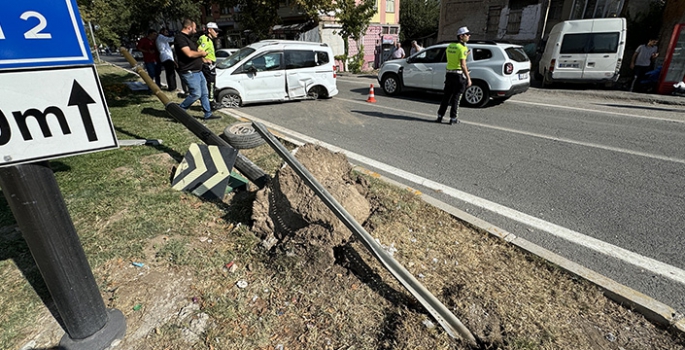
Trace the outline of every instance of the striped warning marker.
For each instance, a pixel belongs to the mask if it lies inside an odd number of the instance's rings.
[[[179,165],[174,176],[172,183],[172,188],[181,191],[188,191],[200,197],[211,200],[216,199],[223,199],[227,187],[230,179],[231,171],[237,158],[238,150],[231,147],[207,145],[201,145],[193,143],[190,147],[183,160]]]

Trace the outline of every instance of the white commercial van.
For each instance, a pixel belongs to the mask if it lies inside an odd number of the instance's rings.
[[[597,19],[569,20],[559,23],[553,27],[548,37],[538,69],[543,81],[543,87],[555,82],[600,83],[612,83],[618,80],[626,42],[626,18],[599,18]]]
[[[304,99],[328,98],[337,94],[336,75],[334,68],[334,57],[331,49],[327,44],[297,41],[277,40],[264,40],[243,48],[226,59],[217,64],[216,75],[216,102],[224,107],[237,107],[247,103]]]

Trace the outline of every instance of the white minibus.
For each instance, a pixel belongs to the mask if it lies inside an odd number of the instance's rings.
[[[281,40],[264,40],[245,47],[224,60],[217,64],[216,75],[216,102],[223,107],[236,107],[249,103],[303,99],[330,98],[338,93],[336,82],[336,72],[334,68],[334,57],[331,49],[327,44],[321,43]]]
[[[552,29],[548,37],[543,54],[538,67],[544,86],[557,82],[596,83],[612,83],[618,80],[626,42],[626,18],[599,18],[596,19],[569,20],[556,24]]]

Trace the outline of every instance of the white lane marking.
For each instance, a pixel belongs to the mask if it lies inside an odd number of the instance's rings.
[[[655,117],[644,115],[639,115],[627,113],[620,112],[604,111],[584,108],[567,106],[534,102],[524,101],[519,100],[515,99],[509,99],[507,103],[513,103],[534,105],[553,108],[566,109],[585,112],[598,113],[621,116],[661,121],[681,123],[685,123],[685,119],[683,120],[667,118]],[[355,83],[357,82],[349,78],[347,79],[341,79],[348,83]],[[353,101],[340,98],[335,98],[347,101]],[[676,111],[672,111],[673,113],[678,112]],[[671,107],[677,107],[676,105]]]
[[[677,158],[636,151],[634,151],[627,149],[580,141],[564,138],[551,136],[508,128],[463,120],[462,119],[461,123],[512,133],[558,142],[560,142],[588,147],[643,157],[676,163],[685,164],[685,159],[681,159]],[[374,107],[379,108],[386,109],[407,114],[406,110],[389,107],[375,105]],[[339,100],[347,102],[368,105],[368,103],[359,101],[337,98]],[[435,115],[430,114],[413,112],[414,115],[426,116],[431,118],[435,118]]]
[[[623,262],[668,278],[681,284],[685,284],[685,270],[667,264],[591,237],[501,205],[447,186],[363,156],[346,150],[263,120],[242,112],[232,110],[231,112],[249,120],[256,121],[275,131],[285,135],[289,135],[304,142],[320,145],[332,151],[344,154],[350,159],[394,175],[408,181],[445,194],[451,197],[476,206],[537,229],[573,243],[614,258]]]
[[[577,107],[565,106],[549,104],[532,102],[516,100],[509,100],[509,102],[547,107],[572,110],[593,113],[597,113],[637,118],[653,120],[672,122],[681,123],[685,123],[685,120],[671,119],[670,118],[652,117],[645,115],[640,115],[618,112],[606,111],[583,108]]]

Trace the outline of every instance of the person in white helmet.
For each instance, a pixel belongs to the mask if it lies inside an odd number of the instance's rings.
[[[442,101],[438,110],[436,123],[441,123],[449,105],[450,107],[450,125],[459,123],[458,116],[458,108],[461,97],[464,92],[471,84],[471,80],[466,63],[466,59],[469,53],[469,51],[466,45],[470,38],[470,33],[467,27],[460,27],[457,32],[458,42],[450,43],[446,49],[447,63],[447,69]]]

